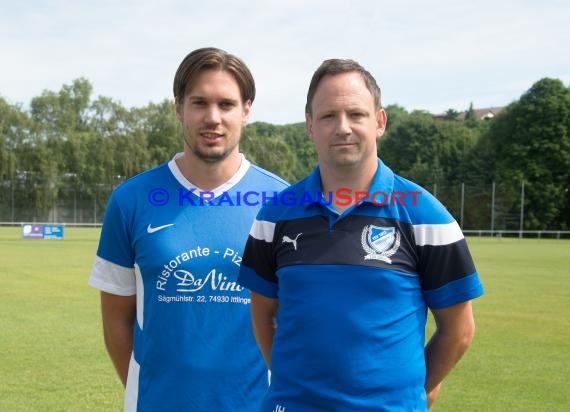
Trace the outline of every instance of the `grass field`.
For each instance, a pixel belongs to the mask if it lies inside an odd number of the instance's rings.
[[[66,228],[65,241],[20,240],[20,228],[0,228],[0,411],[113,411],[122,409],[122,389],[104,349],[102,340],[98,293],[87,286],[86,282],[96,248],[99,230]],[[445,382],[439,399],[432,411],[570,411],[570,290],[570,240],[534,240],[470,238],[469,242],[487,294],[474,302],[477,330],[473,346]]]

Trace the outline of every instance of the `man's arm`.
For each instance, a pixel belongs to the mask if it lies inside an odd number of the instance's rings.
[[[431,406],[435,400],[439,392],[441,384],[446,375],[452,370],[471,344],[475,331],[475,327],[471,303],[472,302],[468,301],[446,308],[432,311],[436,324],[436,330],[425,348],[426,370],[426,377],[425,388],[428,398],[428,405]]]
[[[253,330],[257,343],[268,369],[270,369],[270,358],[274,335],[276,327],[275,317],[278,309],[278,300],[269,298],[252,291],[251,294],[251,310]]]
[[[103,326],[104,338],[105,344],[110,357],[124,386],[126,385],[127,378],[130,359],[133,348],[133,331],[136,314],[136,295],[130,296],[122,296],[101,292],[101,302]]]

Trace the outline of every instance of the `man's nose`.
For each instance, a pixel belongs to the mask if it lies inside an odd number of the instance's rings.
[[[336,130],[336,134],[340,136],[345,136],[351,134],[351,129],[349,120],[346,114],[341,114],[337,117]]]
[[[205,121],[210,124],[219,124],[221,121],[221,114],[220,110],[218,106],[211,104],[213,105],[209,105],[206,111],[205,117]]]

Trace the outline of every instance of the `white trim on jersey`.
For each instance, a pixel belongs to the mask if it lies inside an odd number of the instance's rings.
[[[256,219],[253,223],[250,231],[250,235],[254,238],[259,240],[263,240],[269,243],[271,243],[273,240],[275,228],[275,223],[267,221],[260,221]]]
[[[144,313],[144,286],[141,272],[139,265],[135,263],[136,290],[136,297],[137,295],[136,304],[136,314],[138,326],[143,331]]]
[[[88,284],[93,287],[101,291],[122,296],[131,296],[137,293],[134,268],[127,268],[116,264],[100,257],[96,256]]]
[[[140,365],[136,361],[132,353],[129,365],[126,388],[125,387],[124,404],[124,412],[134,412],[137,410],[139,381]]]
[[[241,162],[238,171],[227,181],[215,189],[207,191],[214,194],[214,199],[233,188],[246,174],[251,164],[241,152],[240,155]],[[178,182],[188,190],[195,189],[196,191],[196,195],[199,196],[201,192],[205,192],[193,184],[183,175],[176,162],[176,160],[184,155],[184,152],[180,152],[175,155],[173,159],[169,161],[168,166],[170,170]]]
[[[427,245],[438,246],[450,244],[458,241],[464,238],[462,231],[457,222],[455,221],[447,224],[431,224],[413,225],[413,228],[416,241],[416,245],[421,246]]]

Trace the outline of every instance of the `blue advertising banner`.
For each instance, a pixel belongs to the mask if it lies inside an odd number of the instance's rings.
[[[22,239],[63,239],[64,233],[64,226],[55,224],[22,224]]]

